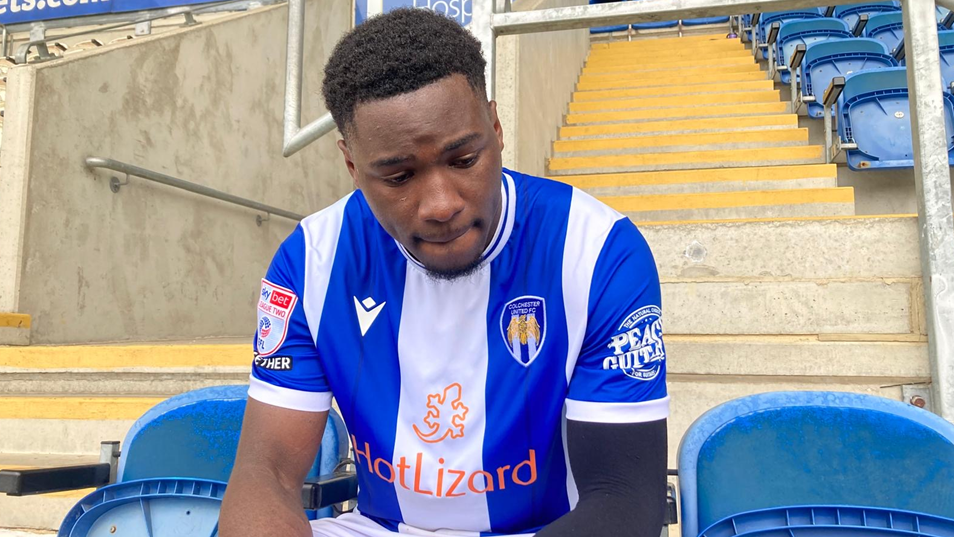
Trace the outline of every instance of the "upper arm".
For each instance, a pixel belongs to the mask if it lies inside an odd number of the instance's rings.
[[[627,218],[616,222],[607,237],[594,268],[589,298],[587,325],[580,353],[574,366],[567,399],[567,418],[575,421],[614,423],[638,423],[665,419],[668,415],[668,396],[666,386],[666,354],[662,334],[662,306],[658,273],[648,245],[636,228]]]
[[[236,470],[240,471],[251,466],[272,471],[286,490],[294,490],[300,487],[308,471],[314,464],[327,421],[328,412],[311,412],[294,410],[273,406],[250,398],[247,404],[236,461]]]

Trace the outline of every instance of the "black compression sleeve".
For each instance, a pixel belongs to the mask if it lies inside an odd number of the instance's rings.
[[[659,537],[662,528],[666,502],[667,420],[632,424],[589,423],[567,420],[567,443],[571,468],[579,493],[579,502],[573,510],[537,533],[537,537],[596,536],[603,537]]]

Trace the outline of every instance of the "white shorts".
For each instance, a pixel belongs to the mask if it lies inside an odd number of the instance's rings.
[[[357,513],[346,513],[334,518],[324,518],[311,522],[313,537],[394,537],[395,533],[386,529],[369,519]],[[424,537],[445,537],[449,536],[462,537],[479,537],[479,532],[469,532],[445,530],[429,531],[400,524],[397,534],[412,535]],[[514,537],[532,537],[532,533],[511,536]]]

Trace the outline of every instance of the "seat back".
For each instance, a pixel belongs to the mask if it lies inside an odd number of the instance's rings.
[[[888,13],[883,13],[871,16],[866,26],[864,35],[866,37],[878,40],[885,44],[889,53],[893,53],[903,38],[903,31],[902,14],[899,12],[892,12]]]
[[[776,42],[776,56],[778,65],[787,65],[798,44],[810,45],[814,43],[831,39],[844,39],[853,37],[846,23],[840,19],[832,18],[819,18],[815,19],[794,20],[783,23],[780,27]]]
[[[606,26],[590,28],[590,33],[593,34],[610,33],[620,31],[626,31],[629,29],[629,25],[615,25],[611,26]],[[616,2],[624,0],[589,0],[590,5]]]
[[[729,17],[706,17],[708,18],[686,19],[682,20],[683,26],[698,26],[712,24],[723,24],[729,22]]]
[[[884,1],[882,2],[875,2],[845,5],[837,6],[834,11],[834,17],[843,19],[848,24],[850,28],[854,28],[858,21],[861,15],[865,14],[870,17],[875,14],[889,12],[901,12],[900,2],[894,1]]]
[[[845,87],[839,102],[840,119],[838,127],[839,136],[844,140],[856,143],[859,149],[845,151],[848,164],[852,170],[861,170],[891,168],[909,168],[914,166],[913,145],[906,68],[900,67],[856,73],[846,77]],[[949,154],[954,147],[954,97],[949,93],[943,93],[946,134]]]
[[[833,39],[808,46],[802,64],[803,82],[801,90],[803,95],[813,95],[817,101],[809,104],[808,115],[817,118],[822,117],[824,108],[820,103],[824,92],[834,77],[843,76],[864,70],[884,69],[897,66],[897,61],[887,53],[887,49],[882,42],[868,38],[850,38],[846,39]]]
[[[679,22],[678,20],[674,20],[670,21],[664,21],[641,23],[635,23],[631,25],[634,30],[644,30],[659,29],[672,28],[678,26]],[[638,0],[626,0],[629,1],[640,1]]]
[[[946,87],[949,88],[954,81],[954,30],[938,31],[938,40],[940,52],[940,65],[943,79]]]
[[[153,407],[134,423],[123,442],[116,482],[121,482],[151,478],[196,478],[227,483],[234,464],[247,398],[247,385],[231,385],[204,388],[175,396]],[[347,456],[348,450],[347,434],[340,416],[332,409],[319,452],[309,477],[332,473],[339,460]]]
[[[750,511],[785,506],[826,505],[850,505],[910,510],[948,518],[954,517],[954,425],[929,412],[899,402],[868,395],[832,392],[773,392],[736,399],[708,411],[690,426],[679,447],[679,482],[681,490],[683,536],[690,537],[726,517]]]
[[[760,17],[756,31],[756,36],[757,42],[761,44],[766,42],[768,29],[774,22],[783,23],[796,20],[807,19],[822,18],[823,15],[820,9],[806,9],[804,10],[782,11],[763,13]],[[767,51],[763,49],[762,54],[763,59],[768,59]]]

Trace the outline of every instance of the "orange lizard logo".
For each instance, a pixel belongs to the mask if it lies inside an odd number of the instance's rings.
[[[469,410],[462,402],[462,386],[458,383],[453,383],[445,388],[442,393],[431,394],[427,395],[427,405],[428,411],[424,419],[426,428],[423,432],[417,425],[413,425],[413,429],[421,440],[428,443],[440,443],[448,437],[461,439],[464,435],[464,421]]]

